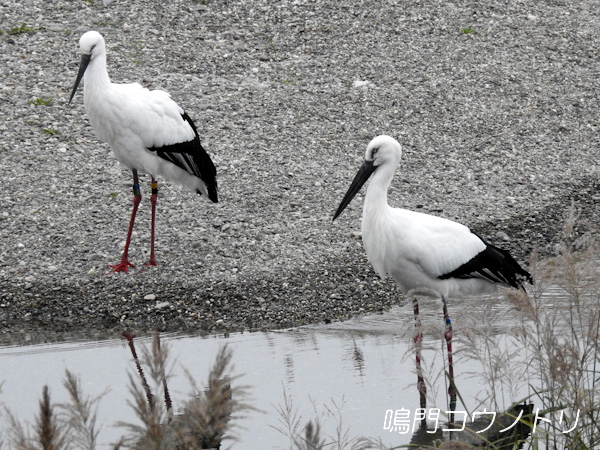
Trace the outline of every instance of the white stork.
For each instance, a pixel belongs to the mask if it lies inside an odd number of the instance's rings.
[[[508,252],[486,242],[464,225],[439,217],[388,206],[387,198],[388,189],[401,158],[401,146],[394,138],[383,135],[375,138],[368,144],[363,163],[334,215],[333,221],[339,216],[367,180],[372,177],[365,196],[362,221],[362,239],[369,260],[380,277],[392,276],[404,294],[409,295],[415,291],[426,291],[442,298],[446,329],[445,336],[448,346],[451,410],[456,406],[456,393],[453,381],[452,354],[451,347],[452,330],[446,302],[447,298],[492,293],[499,284],[521,289],[524,281],[533,282],[530,274],[519,265]],[[425,407],[425,387],[420,369],[420,344],[422,340],[416,296],[413,295],[416,331],[415,340],[417,347],[417,372],[421,397],[421,407]]]
[[[120,263],[111,266],[114,272],[123,271],[127,273],[129,267],[135,267],[128,261],[128,251],[137,209],[141,199],[138,171],[151,174],[151,200],[152,212],[150,257],[145,266],[156,265],[154,250],[155,213],[158,190],[156,176],[160,175],[188,190],[204,195],[214,202],[218,201],[217,190],[216,169],[210,157],[201,145],[197,129],[190,117],[170,97],[169,93],[159,90],[150,91],[138,84],[115,84],[110,81],[106,66],[106,50],[104,38],[97,31],[89,31],[81,36],[79,43],[82,55],[79,71],[70,97],[69,104],[84,77],[84,105],[91,124],[99,140],[108,143],[118,161],[133,172],[133,186],[134,200],[126,242]]]

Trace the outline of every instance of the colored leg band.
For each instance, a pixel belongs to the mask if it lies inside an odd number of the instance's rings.
[[[133,189],[134,195],[141,195],[140,187],[139,184],[133,184]]]
[[[157,194],[158,192],[158,183],[156,182],[152,182],[151,184],[152,194]]]

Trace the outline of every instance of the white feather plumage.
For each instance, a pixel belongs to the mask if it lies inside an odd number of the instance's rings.
[[[160,175],[192,191],[198,190],[208,196],[204,181],[160,157],[148,148],[165,146],[193,140],[195,135],[191,125],[182,118],[183,109],[173,101],[168,93],[160,90],[148,90],[137,83],[125,84],[111,84],[106,67],[106,49],[103,37],[95,31],[90,31],[81,36],[80,43],[81,52],[92,56],[84,75],[84,104],[90,122],[99,140],[108,144],[119,162],[127,168],[154,175]]]
[[[378,136],[369,143],[365,155],[365,161],[334,217],[339,215],[370,175],[370,180],[364,202],[362,222],[362,238],[367,256],[374,269],[382,278],[391,275],[404,293],[417,289],[433,290],[438,296],[451,297],[489,293],[495,290],[498,283],[478,276],[443,278],[488,249],[488,245],[466,226],[443,218],[404,209],[390,207],[386,199],[389,187],[402,155],[400,143],[388,136]]]

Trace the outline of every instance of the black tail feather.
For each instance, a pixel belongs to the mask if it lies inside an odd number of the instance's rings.
[[[204,182],[208,191],[208,197],[212,202],[217,203],[218,201],[218,188],[216,174],[216,169],[213,162],[208,154],[204,149],[201,144],[197,128],[189,116],[184,112],[182,115],[183,119],[189,123],[195,133],[197,144],[197,150],[193,155],[194,160],[200,171],[200,177]]]
[[[440,279],[459,278],[482,278],[490,281],[509,285],[515,288],[522,288],[525,281],[533,285],[533,280],[530,274],[519,265],[519,264],[507,251],[494,246],[482,240],[486,246],[486,248],[466,263],[453,271],[439,277]]]
[[[195,136],[193,140],[159,147],[153,147],[148,150],[155,151],[158,156],[174,164],[189,173],[201,179],[206,186],[209,199],[214,203],[218,202],[218,188],[216,174],[216,169],[212,160],[201,144],[197,128],[189,116],[184,112],[182,117],[193,129]]]

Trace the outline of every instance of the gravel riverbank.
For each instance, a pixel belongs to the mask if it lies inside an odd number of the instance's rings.
[[[596,1],[474,1],[470,2],[325,0],[321,1],[192,1],[155,2],[146,0],[84,1],[0,0],[0,172],[3,182],[0,205],[0,339],[43,341],[49,334],[83,332],[99,337],[118,335],[122,330],[217,331],[266,329],[346,319],[359,314],[386,310],[402,301],[392,280],[380,281],[368,263],[359,237],[362,194],[334,224],[330,219],[359,166],[367,143],[378,134],[392,134],[404,147],[403,161],[388,197],[394,205],[436,214],[465,223],[493,243],[508,249],[525,265],[534,249],[545,257],[554,253],[566,208],[574,201],[585,221],[599,223],[600,87],[600,3]],[[119,260],[131,207],[130,173],[116,163],[107,146],[97,141],[84,112],[82,90],[67,104],[79,61],[78,37],[91,28],[103,33],[107,43],[109,73],[114,82],[139,82],[152,89],[166,89],[196,122],[205,147],[217,166],[221,201],[216,205],[160,179],[157,223],[157,267],[141,272],[105,275],[106,265]],[[149,250],[149,177],[143,177],[143,195],[130,254],[133,263],[142,266]]]

